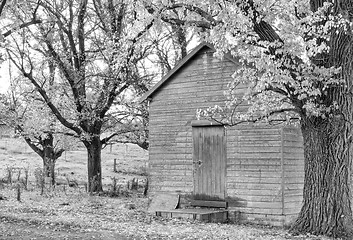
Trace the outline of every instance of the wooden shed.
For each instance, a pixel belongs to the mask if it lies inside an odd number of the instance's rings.
[[[253,124],[243,124],[232,127],[227,127],[203,120],[196,120],[196,110],[224,103],[225,98],[224,93],[233,73],[241,64],[229,55],[221,59],[214,56],[215,50],[211,44],[203,43],[198,46],[148,92],[143,96],[142,100],[148,100],[150,117],[149,128],[150,143],[149,154],[150,193],[178,193],[185,199],[191,198],[198,199],[222,199],[228,202],[229,217],[231,221],[260,223],[281,226],[288,224],[299,212],[302,201],[302,192],[304,181],[304,160],[302,138],[300,130],[292,126],[271,126],[265,123]]]

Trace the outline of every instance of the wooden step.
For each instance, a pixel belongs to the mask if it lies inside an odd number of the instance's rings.
[[[201,209],[196,209],[190,208],[189,209],[185,209],[163,210],[157,210],[156,212],[156,216],[160,216],[166,218],[183,218],[196,220],[208,222],[226,222],[228,218],[228,211],[226,210]]]
[[[191,206],[196,207],[201,207],[218,208],[225,208],[225,210],[228,206],[228,203],[225,201],[214,201],[196,200],[191,200]]]

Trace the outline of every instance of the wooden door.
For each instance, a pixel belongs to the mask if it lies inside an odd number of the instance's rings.
[[[225,183],[226,175],[226,145],[225,130],[223,126],[198,126],[193,128],[193,165],[194,169],[193,172],[194,194],[195,199],[213,200],[224,199],[226,195]]]

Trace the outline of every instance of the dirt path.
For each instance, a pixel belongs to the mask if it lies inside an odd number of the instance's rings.
[[[92,232],[85,230],[76,230],[54,227],[44,226],[33,224],[23,221],[17,221],[11,220],[1,219],[0,226],[0,240],[62,240],[81,239],[88,240],[92,239],[117,240],[132,240],[118,233],[107,231],[92,231]]]

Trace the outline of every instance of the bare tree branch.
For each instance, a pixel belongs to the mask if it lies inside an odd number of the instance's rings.
[[[3,13],[5,5],[6,5],[7,1],[8,0],[2,0],[0,4],[0,15]]]

